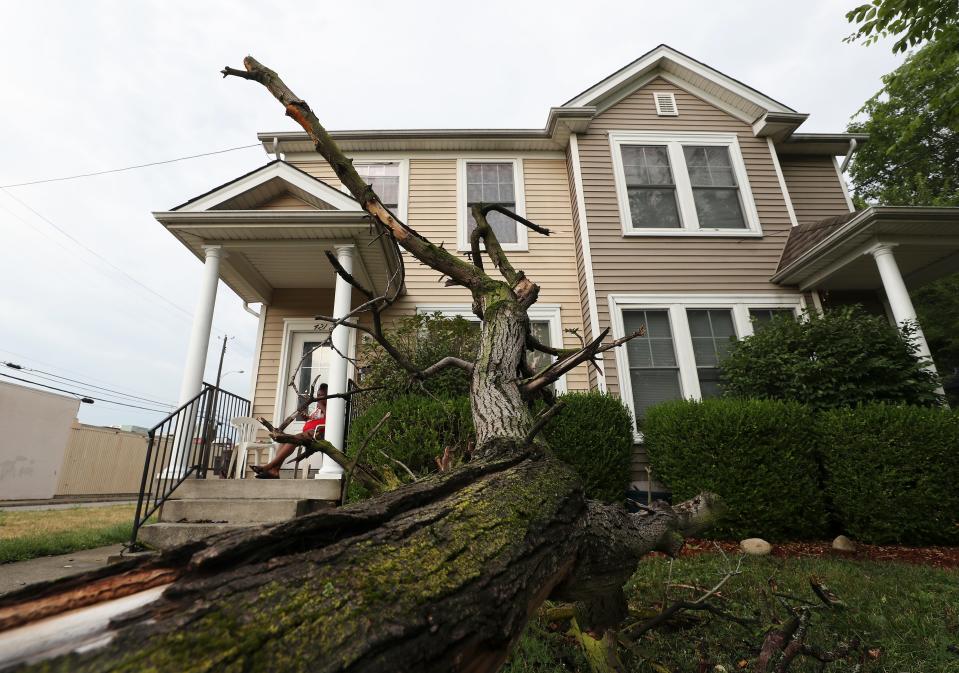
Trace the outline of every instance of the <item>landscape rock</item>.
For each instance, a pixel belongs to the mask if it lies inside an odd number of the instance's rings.
[[[743,552],[750,555],[761,556],[770,554],[772,550],[772,545],[766,541],[760,538],[749,538],[741,541],[740,546]]]
[[[856,544],[851,539],[844,535],[840,535],[836,537],[832,543],[832,548],[838,551],[851,553],[856,551]]]

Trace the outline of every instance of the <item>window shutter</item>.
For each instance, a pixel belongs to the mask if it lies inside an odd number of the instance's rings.
[[[673,93],[667,92],[655,92],[653,95],[658,116],[678,116],[678,108]]]

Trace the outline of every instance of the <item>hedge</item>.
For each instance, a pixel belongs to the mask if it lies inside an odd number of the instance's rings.
[[[769,400],[710,399],[699,402],[689,401],[668,402],[648,409],[643,426],[644,441],[655,476],[671,489],[674,499],[680,501],[707,489],[724,497],[728,509],[722,520],[707,533],[714,537],[761,537],[768,540],[790,540],[823,537],[827,532],[827,518],[814,442],[809,441],[814,419],[811,411],[802,404]]]
[[[349,432],[348,453],[353,455],[375,426],[388,411],[392,416],[371,438],[362,457],[363,462],[380,469],[388,468],[402,479],[405,471],[383,455],[384,453],[408,466],[418,477],[436,470],[435,458],[443,454],[445,447],[449,446],[457,455],[462,455],[474,435],[469,399],[464,397],[448,398],[436,398],[427,396],[406,395],[375,403],[352,421]]]
[[[543,432],[544,437],[559,458],[573,466],[582,479],[587,497],[612,502],[623,501],[630,479],[630,469],[634,440],[630,413],[616,397],[594,392],[565,394],[560,398],[566,406],[548,423]]]
[[[837,518],[843,530],[855,539],[876,544],[895,543],[914,544],[959,543],[959,461],[956,454],[959,449],[959,414],[949,410],[877,404],[852,409],[834,410],[820,414],[818,425],[826,475],[826,488]]]

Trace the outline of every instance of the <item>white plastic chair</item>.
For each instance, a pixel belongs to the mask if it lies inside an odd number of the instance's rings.
[[[231,420],[231,424],[238,430],[237,444],[235,453],[236,467],[235,478],[240,479],[245,478],[247,466],[247,455],[250,450],[255,451],[258,458],[260,449],[269,449],[269,461],[274,460],[276,449],[273,442],[265,443],[259,443],[255,442],[256,435],[261,426],[257,420],[251,417],[236,417]]]

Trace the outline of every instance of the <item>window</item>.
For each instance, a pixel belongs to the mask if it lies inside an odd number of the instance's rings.
[[[684,146],[683,150],[700,227],[729,228],[746,228],[740,203],[738,190],[727,147],[719,146]]]
[[[532,335],[545,345],[559,348],[563,348],[563,336],[560,309],[559,305],[535,305],[529,309],[528,314],[530,319]],[[446,316],[459,316],[469,321],[478,323],[478,320],[468,305],[444,305],[419,305],[416,309],[417,314],[428,314],[439,313]],[[527,362],[535,372],[547,367],[554,358],[545,353],[527,350]],[[566,393],[566,383],[564,375],[554,384],[554,391],[558,394]]]
[[[674,349],[672,333],[667,310],[624,311],[623,320],[626,333],[633,333],[645,325],[646,329],[645,335],[627,342],[625,347],[628,352],[628,356],[634,413],[636,419],[643,419],[647,408],[661,402],[682,397],[679,376],[679,368]]]
[[[367,183],[371,185],[381,200],[383,204],[396,213],[399,205],[400,165],[396,162],[372,162],[370,163],[355,163],[354,166],[359,175],[365,179]]]
[[[688,309],[687,316],[700,389],[701,398],[718,397],[721,393],[719,371],[719,364],[728,352],[732,341],[736,336],[731,310],[727,309]]]
[[[623,145],[622,156],[630,210],[633,228],[677,228],[681,227],[676,196],[676,189],[670,167],[667,149],[663,146]]]
[[[476,225],[470,208],[476,203],[499,204],[525,217],[525,205],[522,180],[522,165],[520,160],[470,159],[459,161],[460,224],[459,247],[463,250],[469,250],[469,238]],[[527,234],[525,228],[501,213],[492,212],[486,216],[504,250],[527,250]]]
[[[626,132],[615,131],[609,133],[624,235],[714,235],[737,236],[762,235],[736,134]]]
[[[377,159],[355,157],[354,166],[358,173],[377,193],[385,206],[403,221],[407,220],[408,208],[409,161],[405,159]]]
[[[781,316],[789,316],[795,318],[795,311],[791,309],[778,309],[750,308],[748,313],[753,324],[753,331],[760,329],[766,323]]]
[[[630,334],[645,326],[647,334],[629,341],[614,351],[623,401],[630,407],[637,422],[641,424],[648,408],[663,401],[686,398],[701,399],[721,395],[720,367],[734,340],[751,335],[763,319],[782,314],[796,314],[803,301],[800,295],[609,295],[609,304],[614,339]]]

